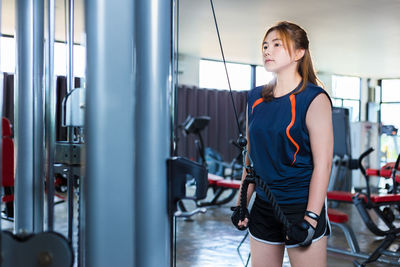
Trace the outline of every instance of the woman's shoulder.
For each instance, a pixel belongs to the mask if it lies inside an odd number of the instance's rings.
[[[329,98],[329,96],[325,89],[320,86],[317,85],[310,82],[308,82],[307,86],[304,91],[303,89],[304,95],[303,93],[304,97],[309,98],[309,97],[313,98],[322,93],[326,94]]]
[[[304,91],[304,96],[306,101],[308,102],[312,102],[317,96],[321,94],[325,94],[331,103],[331,100],[329,95],[325,89],[320,86],[314,84],[309,82],[307,85],[306,89]]]
[[[325,88],[324,90],[322,87],[310,82],[308,82],[306,89],[311,93],[318,93],[325,92]]]
[[[264,86],[260,86],[256,87],[252,89],[248,92],[248,99],[250,100],[254,98],[258,99],[259,98],[262,96],[261,93]]]

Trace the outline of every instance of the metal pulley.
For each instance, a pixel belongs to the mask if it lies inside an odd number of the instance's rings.
[[[74,258],[72,247],[65,237],[60,234],[53,232],[44,232],[36,234],[19,234],[15,235],[7,231],[3,231],[1,234],[1,242],[2,246],[1,257],[1,267],[24,267],[28,266],[41,267],[69,267],[73,266]]]

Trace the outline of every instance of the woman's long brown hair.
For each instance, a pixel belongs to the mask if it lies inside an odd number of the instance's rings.
[[[304,56],[300,60],[298,66],[298,71],[302,79],[302,85],[300,89],[295,93],[297,94],[304,90],[309,82],[310,82],[316,85],[322,85],[322,83],[317,77],[314,70],[310,53],[309,48],[309,41],[306,32],[299,26],[290,22],[284,21],[278,23],[274,26],[269,29],[264,35],[263,42],[269,33],[276,30],[279,34],[285,48],[288,49],[289,55],[292,56],[294,50],[301,49],[305,50]],[[274,89],[276,85],[276,79],[273,79],[270,83],[265,86],[262,91],[262,96],[265,101],[271,101],[274,97]]]

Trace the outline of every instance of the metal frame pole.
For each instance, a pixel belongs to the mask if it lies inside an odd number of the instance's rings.
[[[33,90],[33,29],[32,25],[33,19],[33,0],[16,0],[15,6],[16,16],[16,42],[17,46],[16,53],[16,66],[14,92],[15,109],[14,114],[14,132],[16,152],[15,196],[15,213],[14,230],[16,233],[21,232],[33,232],[33,170],[33,140],[32,136],[33,132],[33,101],[34,97]]]
[[[178,151],[177,150],[178,135],[177,132],[177,114],[178,110],[177,101],[177,93],[179,78],[178,74],[179,70],[178,62],[179,56],[179,0],[172,0],[171,7],[171,57],[170,55],[171,63],[170,76],[171,76],[170,99],[170,104],[169,102],[170,110],[170,156],[177,156]]]
[[[15,198],[15,225],[14,230],[16,233],[21,232],[38,232],[43,230],[43,212],[44,208],[43,199],[43,155],[44,151],[43,144],[43,90],[42,86],[43,74],[43,30],[44,24],[43,20],[44,6],[43,0],[36,1],[30,0],[16,0],[16,40],[17,48],[14,98],[15,100],[15,135],[16,157]]]
[[[55,134],[55,124],[56,100],[55,87],[54,64],[55,17],[55,0],[47,0],[47,27],[48,25],[47,34],[46,52],[47,57],[45,69],[46,74],[45,107],[45,133],[46,161],[47,193],[47,230],[53,231],[54,227],[54,194],[55,190],[54,181],[54,168]]]
[[[87,37],[87,86],[85,124],[86,152],[86,173],[83,180],[83,191],[81,197],[83,209],[81,215],[81,230],[85,238],[85,250],[86,266],[93,267],[126,266],[136,266],[135,261],[137,246],[135,242],[135,217],[139,216],[135,211],[135,157],[141,157],[135,151],[135,106],[140,100],[135,97],[135,87],[136,59],[138,55],[134,53],[135,43],[135,1],[129,0],[85,0],[85,14]],[[140,215],[147,218],[147,212]]]
[[[74,88],[73,59],[74,55],[73,51],[74,37],[74,0],[68,0],[68,10],[66,10],[66,15],[68,18],[68,29],[66,29],[68,33],[67,43],[68,49],[68,58],[67,63],[68,67],[67,78],[67,93],[71,93]],[[68,213],[68,239],[72,244],[73,240],[73,223],[74,211],[73,207],[74,195],[74,178],[72,166],[68,166],[67,179],[67,185],[68,191],[67,197],[68,209],[67,213]],[[74,141],[74,127],[68,126],[67,130],[68,134],[68,141],[70,145],[69,154],[71,157],[72,153],[72,144]],[[72,117],[72,109],[69,109],[70,114],[64,116]]]
[[[176,128],[177,122],[176,123],[177,115],[177,96],[178,78],[178,74],[179,66],[178,68],[179,46],[179,0],[171,0],[171,44],[170,67],[170,71],[171,83],[169,95],[170,95],[169,109],[170,123],[170,156],[177,156],[177,126]],[[176,217],[171,217],[169,214],[169,255],[170,267],[176,267]]]
[[[33,89],[34,107],[33,114],[33,139],[34,150],[33,161],[34,159],[33,168],[33,217],[33,232],[42,232],[44,227],[43,223],[44,221],[44,140],[44,90],[43,86],[44,42],[44,0],[34,0],[33,9]]]
[[[68,0],[68,6],[66,11],[67,21],[68,21],[66,30],[68,34],[67,33],[67,38],[66,42],[68,47],[68,57],[67,64],[68,68],[67,79],[67,86],[68,94],[73,88],[74,90],[74,75],[73,70],[74,58],[74,51],[73,47],[74,41],[74,0]]]
[[[169,266],[169,227],[167,207],[167,193],[166,160],[169,155],[169,126],[168,94],[171,84],[170,80],[171,44],[171,0],[136,0],[136,26],[135,30],[136,38],[136,83],[137,89],[136,100],[136,154],[135,161],[137,166],[135,170],[136,186],[135,194],[136,210],[136,266]]]

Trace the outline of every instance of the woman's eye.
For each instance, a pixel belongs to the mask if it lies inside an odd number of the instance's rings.
[[[276,42],[274,46],[277,47],[281,46],[281,44],[277,43]]]
[[[268,46],[264,46],[263,49],[266,50],[268,49]]]

